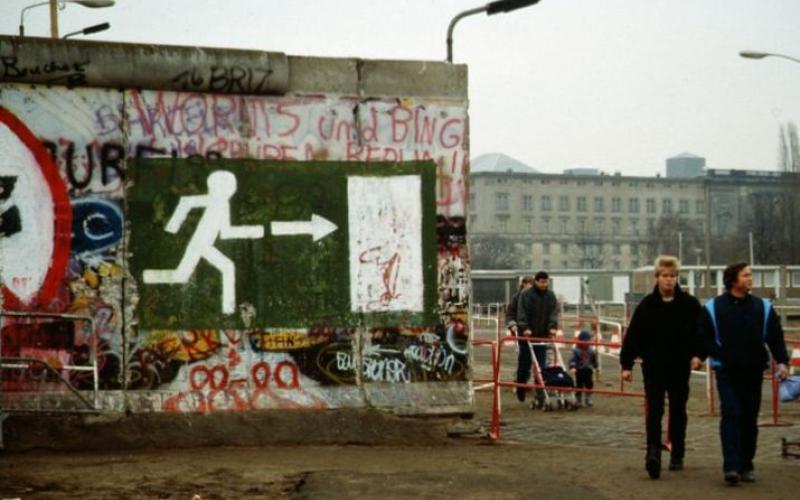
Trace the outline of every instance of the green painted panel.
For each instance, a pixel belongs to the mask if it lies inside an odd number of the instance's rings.
[[[131,184],[127,192],[129,234],[130,270],[138,286],[137,318],[140,327],[151,329],[301,327],[316,325],[348,326],[429,325],[439,322],[436,310],[435,166],[431,161],[394,163],[312,162],[280,162],[244,160],[142,159],[133,163],[130,169]],[[422,220],[422,250],[424,294],[424,311],[400,311],[364,314],[351,312],[348,219],[348,176],[379,176],[418,175],[421,180]],[[213,172],[233,173],[238,187],[229,200],[231,226],[263,227],[263,237],[250,236],[227,239],[212,236],[214,250],[207,251],[231,262],[235,269],[235,311],[226,315],[224,308],[222,271],[202,258],[181,283],[144,282],[144,271],[177,269],[182,260],[204,217],[212,211],[200,206],[191,209],[175,234],[165,230],[182,197],[202,197],[202,202],[209,202],[207,181]],[[269,224],[279,221],[309,221],[314,213],[339,226],[334,232],[314,242],[310,235],[273,235]]]

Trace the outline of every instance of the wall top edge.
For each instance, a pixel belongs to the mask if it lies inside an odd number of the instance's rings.
[[[440,61],[380,60],[307,56],[291,56],[279,51],[80,40],[70,40],[0,35],[0,82],[64,85],[71,87],[138,88],[238,94],[285,94],[291,92],[331,92],[368,96],[397,95],[467,99],[467,66]]]

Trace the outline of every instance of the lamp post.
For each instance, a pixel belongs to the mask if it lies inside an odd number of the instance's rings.
[[[45,5],[49,5],[50,11],[50,20],[51,38],[58,38],[58,10],[65,8],[65,3],[74,3],[91,8],[101,8],[113,6],[116,0],[47,0],[32,4],[23,8],[20,14],[20,18],[19,33],[20,37],[24,36],[24,15],[30,9]]]
[[[64,39],[80,34],[85,35],[93,34],[99,32],[104,31],[110,28],[110,23],[105,22],[100,24],[90,26],[85,28],[81,30],[74,31],[67,34],[62,37]]]
[[[489,3],[483,6],[463,11],[459,13],[450,21],[447,32],[447,62],[452,63],[452,49],[453,33],[456,23],[461,19],[468,16],[484,12],[488,15],[492,15],[500,13],[506,13],[537,4],[540,0],[499,0]]]
[[[774,57],[786,59],[800,64],[800,59],[790,56],[783,54],[744,50],[739,52],[740,57],[750,59],[763,59],[767,57]]]

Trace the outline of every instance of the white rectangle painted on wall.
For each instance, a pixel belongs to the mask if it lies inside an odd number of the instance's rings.
[[[421,177],[413,175],[377,177],[356,176],[348,177],[348,208],[351,311],[356,312],[411,311],[422,311],[424,303],[423,282]]]

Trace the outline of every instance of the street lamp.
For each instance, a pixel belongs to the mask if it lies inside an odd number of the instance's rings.
[[[768,57],[776,57],[786,59],[800,64],[800,59],[790,56],[782,54],[764,52],[743,50],[739,52],[739,55],[744,58],[753,59],[762,59]]]
[[[63,39],[80,34],[85,35],[93,34],[99,32],[104,31],[110,28],[110,23],[105,22],[100,24],[90,26],[83,29],[68,33],[62,37]]]
[[[20,20],[19,33],[20,37],[24,36],[24,16],[27,10],[44,5],[50,5],[51,38],[58,38],[58,9],[64,9],[66,3],[74,3],[91,8],[101,8],[113,6],[116,0],[48,0],[29,5],[22,9],[20,16]]]
[[[461,12],[454,17],[450,22],[447,32],[447,62],[452,63],[452,41],[453,31],[457,22],[461,19],[468,16],[484,12],[488,15],[492,15],[496,14],[509,12],[537,4],[540,0],[497,0],[486,5]]]

